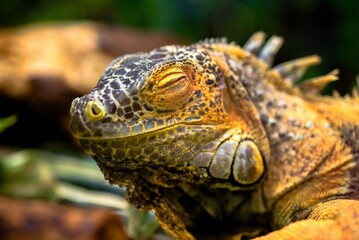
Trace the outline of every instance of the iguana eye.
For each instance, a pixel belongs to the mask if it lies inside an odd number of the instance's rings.
[[[168,101],[166,102],[174,101],[181,101],[181,98],[185,97],[185,95],[189,93],[189,80],[187,75],[183,72],[174,72],[164,76],[163,79],[160,80],[157,85],[157,95],[159,97],[154,100],[157,101],[161,102]]]
[[[142,92],[141,96],[145,99],[145,101],[155,109],[165,111],[170,111],[176,109],[184,103],[188,101],[192,88],[191,83],[189,77],[189,70],[184,67],[175,67],[171,66],[167,71],[163,71],[158,73],[154,73],[153,76],[150,76],[149,82]]]
[[[163,88],[168,87],[179,82],[179,81],[186,80],[187,76],[188,75],[183,72],[172,72],[167,75],[163,76],[163,78],[159,81],[157,85],[159,88]]]

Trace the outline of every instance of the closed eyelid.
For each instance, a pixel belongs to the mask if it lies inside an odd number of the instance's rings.
[[[182,78],[186,78],[188,77],[186,73],[182,72],[172,72],[167,74],[160,79],[158,83],[158,87],[164,87],[177,81]]]

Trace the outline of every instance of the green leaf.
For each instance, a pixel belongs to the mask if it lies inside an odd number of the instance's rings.
[[[13,125],[17,120],[17,116],[15,114],[13,115],[12,115],[8,117],[4,118],[0,118],[0,133],[4,131],[9,127]]]

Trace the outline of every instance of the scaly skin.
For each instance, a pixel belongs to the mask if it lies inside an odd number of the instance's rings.
[[[254,237],[261,239],[359,239],[359,102],[356,90],[353,97],[321,97],[318,93],[325,84],[336,79],[335,72],[294,86],[294,82],[302,76],[308,66],[318,63],[320,58],[313,56],[295,60],[270,68],[271,63],[282,42],[280,37],[272,37],[256,55],[264,41],[264,33],[257,33],[242,47],[227,43],[223,40],[210,40],[187,46],[166,46],[149,52],[123,56],[113,61],[103,74],[97,86],[89,94],[74,100],[71,110],[73,133],[80,141],[85,151],[95,159],[105,176],[110,182],[128,188],[127,199],[138,207],[154,210],[162,226],[177,239],[244,239]]]

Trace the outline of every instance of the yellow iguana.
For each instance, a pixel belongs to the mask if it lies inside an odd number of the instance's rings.
[[[335,71],[294,86],[295,81],[300,79],[308,67],[319,62],[319,56],[310,56],[290,61],[271,68],[271,64],[282,42],[282,38],[274,36],[264,44],[264,34],[260,32],[253,35],[242,48],[223,39],[207,40],[188,46],[165,46],[149,52],[122,56],[114,60],[101,77],[97,85],[89,94],[74,100],[71,109],[73,134],[80,140],[84,150],[96,160],[105,177],[111,183],[127,187],[127,199],[141,208],[154,210],[162,226],[177,239],[246,239],[254,237],[261,239],[359,239],[359,100],[357,88],[353,92],[353,96],[322,97],[318,93],[327,83],[337,79]]]

